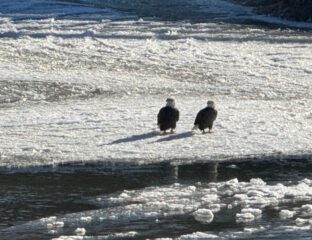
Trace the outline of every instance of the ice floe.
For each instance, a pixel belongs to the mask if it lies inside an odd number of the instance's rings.
[[[200,209],[196,210],[193,214],[194,218],[198,221],[202,223],[208,224],[209,223],[213,221],[214,216],[212,211],[208,209]]]
[[[260,179],[252,179],[248,182],[239,181],[236,179],[223,182],[203,183],[194,185],[175,184],[170,185],[144,188],[140,190],[124,190],[123,192],[106,196],[96,196],[89,201],[100,209],[78,213],[68,214],[62,216],[45,218],[7,229],[5,232],[24,233],[31,231],[45,232],[54,236],[67,234],[92,236],[94,230],[99,227],[105,229],[114,228],[118,229],[119,225],[141,221],[150,222],[150,224],[161,224],[165,221],[172,221],[172,218],[177,219],[185,217],[190,217],[202,224],[207,225],[214,224],[214,221],[220,221],[225,215],[239,224],[246,224],[246,230],[243,234],[253,234],[264,229],[262,228],[270,229],[274,228],[274,222],[267,223],[263,226],[254,224],[250,226],[255,221],[261,222],[263,218],[267,218],[267,214],[273,212],[280,216],[280,221],[286,221],[289,226],[288,230],[294,227],[299,226],[303,227],[312,225],[312,217],[309,213],[311,206],[308,204],[310,200],[302,200],[304,196],[311,196],[312,192],[312,184],[306,184],[307,180],[303,180],[290,185],[276,184],[274,185],[268,184]],[[259,205],[259,200],[254,201],[255,196],[248,193],[252,190],[256,191],[257,195],[261,195],[262,200]],[[283,206],[287,203],[292,207],[287,210],[279,210],[276,206]],[[195,233],[181,237],[181,239],[190,239]],[[223,193],[230,189],[233,193],[231,196]],[[302,197],[298,198],[295,196],[300,193]],[[219,206],[217,210],[215,206]],[[212,211],[213,207],[216,211]]]
[[[285,210],[281,210],[279,214],[282,219],[292,218],[295,214],[296,213],[295,211],[291,211],[284,209]]]

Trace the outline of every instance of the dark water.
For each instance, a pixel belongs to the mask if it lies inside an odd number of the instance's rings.
[[[15,0],[11,1],[5,0],[2,4],[0,1],[0,12],[4,17],[9,16],[14,20],[43,19],[49,18],[62,19],[78,19],[82,20],[99,19],[115,19],[119,20],[126,19],[132,19],[136,20],[140,18],[147,20],[153,20],[171,22],[184,22],[197,23],[216,22],[250,24],[260,25],[264,27],[283,27],[283,24],[266,23],[263,19],[254,18],[254,14],[248,8],[237,5],[237,1],[231,0],[169,0],[171,1],[163,0],[61,0],[57,1],[53,0],[27,1]],[[106,13],[112,9],[112,15]]]
[[[268,21],[260,18],[255,18],[253,10],[244,6],[239,6],[239,1],[235,0],[157,0],[60,0],[66,3],[84,4],[88,6],[93,6],[99,8],[110,8],[139,18],[159,20],[164,21],[185,21],[193,23],[218,22],[231,23],[247,25],[259,25],[265,28],[304,28],[299,26],[292,27],[285,25],[281,22]]]
[[[163,0],[85,0],[77,1],[73,0],[72,2],[84,3],[93,5],[99,7],[107,7],[122,11],[128,12],[144,18],[157,18],[161,20],[170,21],[175,21],[188,20],[196,22],[203,22],[209,20],[215,20],[226,17],[232,12],[231,9],[224,9],[218,8],[219,12],[210,9],[215,6],[215,1],[208,0],[204,1],[184,0],[169,0],[171,1]]]
[[[211,182],[223,182],[236,178],[240,181],[248,181],[253,178],[260,178],[270,185],[281,183],[286,186],[293,184],[305,178],[312,179],[312,163],[304,160],[292,161],[268,161],[257,163],[250,162],[232,163],[221,163],[218,167],[218,173],[212,173],[209,164],[197,164],[181,166],[178,169],[165,164],[148,167],[138,167],[134,170],[108,172],[95,167],[93,173],[91,168],[86,172],[73,168],[71,173],[0,174],[0,181],[0,213],[0,227],[1,239],[5,239],[9,236],[18,239],[49,239],[63,234],[68,235],[73,231],[70,227],[57,234],[47,234],[43,229],[31,229],[13,232],[6,230],[11,226],[17,226],[40,218],[54,216],[62,216],[69,213],[84,212],[101,208],[93,201],[98,196],[104,197],[120,193],[124,190],[143,190],[149,187],[160,187],[177,183],[190,186],[199,182],[203,184]],[[140,234],[131,239],[141,239],[161,237],[175,237],[199,231],[218,233],[235,232],[249,226],[263,225],[278,226],[283,224],[278,215],[278,211],[271,208],[264,209],[262,219],[252,223],[235,223],[235,214],[238,210],[234,208],[230,210],[221,210],[215,217],[214,221],[210,225],[200,224],[188,215],[183,215],[161,218],[156,222],[152,220],[138,218],[133,221],[123,221],[89,226],[88,233],[92,236],[101,236],[114,232],[136,231]],[[283,239],[281,232],[267,231],[261,233],[262,239]],[[282,205],[284,209],[302,205],[304,201]],[[302,238],[312,235],[305,231],[300,233]],[[289,239],[297,239],[297,233],[292,237],[290,233],[286,233]],[[256,239],[261,239],[259,235]]]

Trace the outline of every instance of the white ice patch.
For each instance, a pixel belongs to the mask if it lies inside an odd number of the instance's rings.
[[[16,167],[21,170],[27,171],[27,167],[39,167],[43,165],[55,166],[61,163],[79,162],[84,163],[96,161],[113,165],[113,162],[140,164],[145,164],[169,161],[176,163],[216,160],[238,159],[248,157],[260,158],[264,156],[272,156],[272,158],[293,158],[296,153],[298,158],[310,152],[310,134],[312,127],[305,119],[300,117],[310,105],[308,100],[306,106],[299,105],[297,101],[292,102],[235,100],[220,100],[218,110],[220,114],[217,120],[212,134],[206,135],[200,134],[194,136],[190,134],[191,123],[202,101],[202,97],[181,98],[176,101],[181,112],[181,116],[176,133],[172,135],[159,135],[155,128],[156,115],[163,103],[164,99],[149,96],[144,99],[124,97],[120,98],[96,99],[85,101],[66,102],[61,104],[51,103],[28,105],[26,109],[23,105],[2,109],[3,114],[0,120],[0,127],[2,136],[0,140],[1,152],[1,167]],[[288,107],[296,108],[299,116],[285,121],[289,116]],[[263,205],[260,195],[251,188],[249,194],[260,199],[253,199]],[[226,194],[231,195],[231,188]],[[295,196],[300,198],[301,193]],[[259,116],[257,112],[264,113]]]
[[[83,240],[87,239],[82,236],[61,236],[57,238],[52,238],[52,240]]]
[[[194,218],[198,221],[205,224],[211,223],[213,220],[214,216],[212,211],[208,209],[200,209],[196,210],[193,214]]]
[[[296,213],[295,211],[292,211],[284,209],[285,210],[281,210],[279,214],[282,219],[292,218]]]
[[[46,19],[28,18],[15,21],[13,16],[0,16],[0,103],[9,107],[1,109],[0,129],[2,137],[0,141],[1,167],[19,167],[53,165],[74,161],[127,162],[145,163],[181,160],[208,160],[265,156],[280,158],[311,154],[310,133],[312,129],[312,120],[309,116],[312,96],[311,85],[312,56],[306,53],[311,51],[311,35],[303,32],[228,24],[208,23],[170,22],[151,20],[134,20],[112,21],[108,19],[59,19],[51,15]],[[181,115],[175,135],[170,136],[159,136],[156,131],[156,115],[168,96],[174,96]],[[207,96],[213,97],[219,112],[212,134],[204,136],[200,134],[192,135],[191,130],[197,111],[206,106]],[[213,1],[211,11],[232,11],[229,17],[239,17],[244,9],[227,1]],[[43,7],[42,0],[27,1],[7,1],[13,13],[18,8]],[[93,8],[68,4],[66,11],[73,15],[80,10],[92,14]],[[63,8],[57,8],[57,13],[63,13]],[[97,9],[101,14],[107,10]]]
[[[81,217],[80,219],[82,222],[89,223],[92,221],[92,217],[88,216],[84,216],[86,217]]]
[[[251,222],[255,220],[255,216],[252,214],[248,212],[246,213],[237,213],[236,216],[236,222],[241,223],[239,222],[246,223]]]
[[[244,213],[249,213],[255,216],[255,218],[261,217],[262,213],[262,210],[260,209],[249,208],[245,208],[241,210],[241,213],[246,214]]]
[[[195,232],[195,233],[184,235],[177,239],[180,240],[196,240],[194,239],[198,240],[213,239],[219,239],[219,236],[217,235],[201,232]]]
[[[305,206],[304,204],[301,208],[302,214],[302,216],[308,217],[312,217],[312,206],[311,204],[307,204]]]
[[[297,226],[301,226],[304,225],[309,224],[309,219],[297,218],[295,221],[295,222]]]
[[[118,239],[116,240],[133,238],[136,236],[137,236],[137,232],[133,231],[129,231],[131,232],[119,233],[115,233],[104,235],[96,236],[96,239],[106,240]],[[95,238],[95,236],[87,236],[83,235],[85,236],[61,236],[57,238],[53,238],[52,240],[94,240]]]
[[[86,229],[84,228],[78,228],[75,230],[75,234],[80,236],[84,236],[86,233]]]

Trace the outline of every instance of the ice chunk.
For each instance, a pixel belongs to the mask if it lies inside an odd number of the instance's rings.
[[[75,234],[80,236],[84,236],[86,233],[86,232],[85,228],[76,228],[75,230]]]
[[[284,209],[285,210],[281,210],[279,213],[280,218],[284,219],[291,218],[294,216],[296,212],[294,211],[292,211]]]
[[[245,214],[246,213],[250,213],[255,216],[255,218],[261,217],[262,213],[262,210],[261,209],[249,208],[245,208],[241,210],[241,213]]]
[[[304,205],[301,207],[302,215],[305,216],[312,217],[312,205],[308,204]]]
[[[53,216],[49,217],[40,219],[40,221],[45,222],[52,222],[56,221],[57,217],[56,216]]]
[[[189,186],[187,189],[193,192],[196,191],[196,186]]]
[[[244,223],[251,222],[255,220],[255,216],[253,214],[249,213],[237,213],[236,216],[236,222],[240,223],[240,222]]]
[[[263,179],[258,178],[252,178],[251,180],[250,178],[250,183],[254,185],[257,185],[260,186],[258,185],[263,186],[267,184],[262,180]]]
[[[199,209],[193,213],[193,217],[198,221],[205,224],[211,223],[213,221],[214,215],[212,211],[208,209]]]
[[[46,227],[49,229],[51,229],[55,226],[51,223],[47,223]]]
[[[90,223],[92,221],[92,217],[88,216],[84,216],[79,219],[83,222]]]
[[[303,183],[310,186],[312,185],[312,180],[306,178],[302,180],[298,183]]]
[[[297,226],[301,226],[309,223],[309,219],[297,218],[295,221],[295,222]]]
[[[214,213],[219,212],[221,209],[221,204],[209,204],[209,209]]]
[[[195,233],[184,235],[177,239],[182,240],[197,240],[214,239],[219,239],[221,238],[217,235],[207,233],[199,232],[195,232]]]
[[[55,222],[55,226],[59,228],[65,227],[64,226],[64,222],[60,221],[56,221],[58,222]]]

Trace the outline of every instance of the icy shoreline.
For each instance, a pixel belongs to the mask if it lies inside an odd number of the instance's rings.
[[[130,162],[140,164],[149,164],[163,162],[170,162],[178,164],[180,162],[217,161],[261,155],[285,157],[289,156],[310,154],[310,134],[312,130],[310,104],[311,100],[283,101],[228,100],[216,99],[219,116],[211,134],[191,133],[192,125],[196,114],[205,104],[206,100],[201,97],[184,97],[177,98],[177,105],[181,112],[181,116],[176,133],[171,135],[160,135],[156,128],[156,117],[158,110],[163,104],[164,97],[147,97],[98,98],[81,101],[57,103],[35,104],[26,108],[22,106],[14,108],[2,109],[3,115],[0,121],[2,134],[1,139],[2,152],[1,159],[1,167],[27,167],[51,165],[74,162],[86,163],[91,162],[108,162],[113,163]]]

